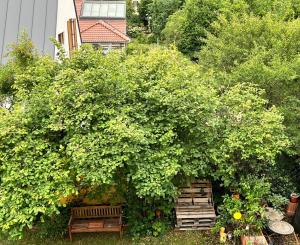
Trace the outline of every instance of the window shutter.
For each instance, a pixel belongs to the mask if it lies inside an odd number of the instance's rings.
[[[77,36],[77,30],[76,19],[70,19],[67,23],[68,32],[69,48],[70,56],[72,52],[73,51],[78,49]]]

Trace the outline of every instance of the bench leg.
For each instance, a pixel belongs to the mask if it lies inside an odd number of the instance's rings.
[[[123,229],[121,227],[120,234],[120,239],[122,239],[123,235]]]
[[[70,229],[69,230],[69,238],[72,243],[72,233]]]

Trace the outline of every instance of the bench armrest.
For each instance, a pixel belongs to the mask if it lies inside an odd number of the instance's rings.
[[[68,226],[71,226],[73,220],[73,216],[71,214],[68,224]]]

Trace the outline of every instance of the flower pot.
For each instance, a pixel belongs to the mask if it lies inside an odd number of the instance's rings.
[[[258,245],[268,245],[268,243],[266,239],[262,233],[261,233],[257,235],[241,236],[241,241],[242,245],[251,245],[249,244]]]
[[[291,217],[295,215],[298,205],[298,203],[294,203],[290,201],[288,204],[286,212],[287,216],[290,216]]]
[[[295,193],[292,193],[290,196],[290,202],[293,203],[298,203],[299,201],[299,195]]]

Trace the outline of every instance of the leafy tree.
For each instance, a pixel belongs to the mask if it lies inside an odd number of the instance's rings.
[[[263,90],[244,84],[237,84],[229,89],[221,97],[222,106],[220,111],[222,119],[221,134],[218,142],[212,153],[213,159],[217,166],[216,175],[222,182],[226,186],[237,186],[241,178],[246,175],[261,176],[268,175],[266,169],[275,165],[276,156],[280,154],[282,149],[287,149],[289,145],[289,141],[283,133],[285,129],[283,125],[283,118],[275,107],[268,108],[267,104],[267,100],[263,99]]]
[[[163,32],[163,34],[167,43],[175,43],[179,50],[193,58],[196,58],[196,52],[200,50],[202,46],[205,46],[205,39],[208,31],[209,33],[215,30],[210,26],[222,15],[228,20],[235,16],[241,17],[244,15],[264,16],[269,14],[278,19],[291,19],[296,18],[299,14],[300,0],[263,0],[258,1],[242,0],[233,0],[235,1],[227,0],[188,0],[182,9],[170,16]]]
[[[218,13],[222,6],[225,0],[220,1],[218,0],[188,0],[181,11],[180,10],[170,17],[163,34],[168,43],[174,42],[180,51],[193,57],[194,52],[198,51],[203,44],[203,39],[206,35],[207,30],[209,30],[210,24],[217,19]]]
[[[37,218],[42,219],[58,212],[61,198],[78,192],[79,188],[113,185],[123,190],[129,188],[136,198],[151,204],[172,200],[177,194],[177,178],[182,180],[191,176],[201,176],[221,178],[227,186],[236,178],[248,173],[259,174],[262,168],[273,163],[278,153],[285,149],[288,143],[284,135],[281,114],[274,108],[267,108],[265,100],[261,98],[261,90],[248,86],[236,86],[220,97],[215,89],[209,85],[214,77],[199,71],[198,65],[194,64],[177,51],[170,49],[156,48],[124,57],[117,53],[113,53],[103,56],[101,51],[96,51],[90,46],[83,46],[70,58],[56,62],[47,57],[38,57],[30,62],[21,70],[15,68],[13,84],[14,103],[11,110],[0,108],[0,230],[14,238],[19,237],[24,228],[35,223]],[[15,59],[11,64],[14,68],[19,62],[19,56],[15,54]],[[158,230],[158,224],[152,224],[153,230]]]
[[[12,86],[14,82],[14,71],[13,66],[9,65],[4,66],[0,67],[0,101],[6,100],[5,99],[5,97],[8,97],[12,95],[13,94],[13,90]]]
[[[131,0],[126,0],[126,18],[129,29],[130,28],[134,27],[132,26],[137,26],[141,24],[141,21],[139,15],[137,14],[133,4],[133,1]]]
[[[20,44],[12,44],[10,47],[10,51],[9,55],[12,60],[5,65],[0,66],[0,102],[5,101],[9,97],[13,96],[16,93],[16,89],[14,88],[15,78],[15,73],[22,73],[22,71],[36,61],[37,57],[37,54],[35,50],[32,42],[27,37],[26,33],[22,33],[20,37]]]
[[[155,36],[159,39],[160,39],[162,30],[163,30],[167,22],[169,16],[178,10],[182,5],[184,1],[182,0],[153,0],[148,6],[149,15],[151,18],[151,29]]]
[[[299,120],[300,101],[299,70],[299,49],[300,45],[299,40],[300,33],[299,20],[288,21],[275,20],[270,16],[260,18],[251,16],[240,19],[235,18],[231,22],[223,19],[217,24],[214,25],[216,35],[211,34],[208,36],[207,45],[200,53],[200,63],[204,69],[213,71],[218,79],[216,79],[216,86],[221,90],[225,90],[229,87],[242,82],[254,84],[267,91],[264,97],[268,99],[269,106],[276,105],[285,114],[285,123],[289,135],[293,142],[295,153],[299,152],[300,135]]]
[[[154,1],[152,0],[141,0],[138,6],[138,10],[141,21],[143,22],[145,26],[148,26],[149,22],[148,24],[149,18],[149,5]]]
[[[54,213],[58,212],[57,198],[59,195],[63,196],[76,192],[72,181],[69,177],[68,161],[65,157],[65,154],[56,138],[57,136],[49,131],[47,127],[48,123],[47,121],[49,114],[48,89],[52,82],[50,78],[53,74],[53,70],[56,65],[54,61],[46,57],[38,60],[22,70],[15,69],[15,79],[13,83],[14,99],[13,108],[9,111],[0,107],[0,164],[1,162],[0,171],[0,227],[3,232],[13,238],[18,237],[24,226],[31,227],[36,218],[41,214],[48,216]]]
[[[272,14],[273,15],[280,19],[293,19],[298,17],[299,16],[300,6],[300,1],[298,0],[285,0],[287,1],[279,0],[265,0],[261,1],[257,0],[245,0],[245,1],[248,6],[248,12],[251,12],[258,16],[264,16],[268,14]]]

